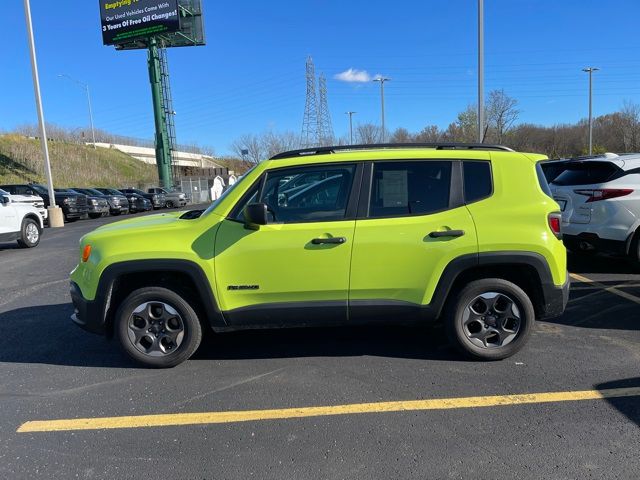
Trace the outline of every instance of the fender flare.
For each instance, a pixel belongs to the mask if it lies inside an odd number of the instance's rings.
[[[120,262],[107,266],[101,274],[94,301],[100,310],[102,323],[106,326],[110,326],[113,314],[111,303],[112,297],[116,283],[121,276],[133,273],[174,272],[185,274],[193,281],[196,289],[195,293],[201,302],[204,314],[211,327],[225,327],[226,323],[218,305],[208,279],[201,267],[190,260],[172,259],[145,259]]]

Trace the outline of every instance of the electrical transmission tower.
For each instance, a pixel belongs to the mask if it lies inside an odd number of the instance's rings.
[[[320,145],[332,145],[334,137],[330,113],[328,107],[327,94],[326,79],[323,73],[319,78],[319,94],[318,117],[318,136]]]
[[[315,80],[315,69],[312,58],[309,56],[306,63],[306,99],[301,138],[301,145],[303,148],[319,146],[320,142],[319,131],[319,124]]]

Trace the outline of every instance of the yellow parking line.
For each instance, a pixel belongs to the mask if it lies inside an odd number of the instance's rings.
[[[637,304],[640,304],[640,297],[635,296],[623,291],[622,291],[615,287],[608,287],[605,285],[580,275],[572,273],[570,276],[575,279],[579,281],[584,283],[588,283],[594,286],[601,288],[605,291],[609,292],[618,296],[624,298]]]
[[[234,423],[240,422],[274,420],[326,416],[407,411],[440,410],[502,406],[590,400],[636,396],[640,396],[640,387],[612,389],[487,396],[365,403],[340,405],[260,410],[166,414],[131,416],[32,421],[22,424],[17,431],[21,433],[32,432],[42,432],[132,428]]]

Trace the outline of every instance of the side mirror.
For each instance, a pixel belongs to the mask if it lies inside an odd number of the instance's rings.
[[[266,204],[262,203],[257,203],[253,204],[250,204],[246,206],[243,212],[246,227],[257,229],[258,226],[262,225],[266,225],[268,222],[268,208]]]
[[[10,197],[6,195],[2,195],[1,197],[0,195],[0,203],[3,205],[7,205],[11,203],[11,201]]]

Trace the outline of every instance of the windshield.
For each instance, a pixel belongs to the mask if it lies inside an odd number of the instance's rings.
[[[207,209],[203,212],[203,216],[208,214],[215,209],[226,196],[235,189],[246,180],[246,179],[250,174],[256,167],[256,165],[249,170],[240,178],[232,185],[226,190],[222,194],[217,200],[213,201]]]
[[[620,169],[610,162],[595,162],[591,161],[589,162],[574,163],[566,166],[566,170],[553,180],[553,184],[560,186],[569,186],[599,184],[610,180]]]
[[[31,185],[31,188],[35,191],[41,194],[45,194],[46,195],[48,193],[45,187],[38,185]]]

